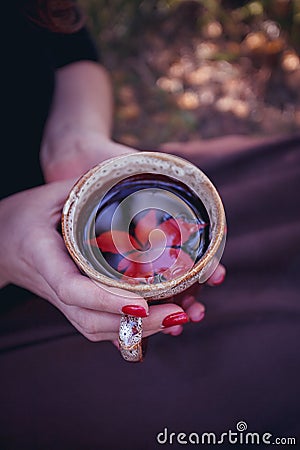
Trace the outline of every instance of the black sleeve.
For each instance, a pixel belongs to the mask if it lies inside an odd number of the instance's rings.
[[[95,43],[86,27],[84,27],[77,32],[70,34],[55,33],[49,32],[47,38],[54,68],[59,68],[71,63],[82,60],[100,61],[100,55]]]

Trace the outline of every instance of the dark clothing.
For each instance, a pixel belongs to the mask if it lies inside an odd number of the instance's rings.
[[[197,433],[212,432],[220,435],[231,430],[236,433],[236,423],[245,421],[249,432],[272,433],[271,442],[280,437],[300,437],[300,363],[299,358],[300,322],[300,214],[299,203],[300,181],[300,137],[278,140],[277,144],[253,148],[242,154],[228,155],[213,161],[207,160],[203,169],[219,189],[226,209],[228,224],[228,240],[223,260],[229,272],[223,286],[216,288],[203,287],[200,297],[208,309],[203,323],[186,325],[182,336],[175,338],[159,334],[149,339],[148,352],[143,364],[126,363],[110,343],[91,343],[81,336],[55,308],[45,301],[33,297],[26,302],[11,303],[7,300],[1,306],[6,308],[1,320],[1,384],[0,441],[4,449],[82,450],[91,449],[151,450],[164,447],[156,442],[156,435],[167,428],[169,441],[171,432]],[[169,448],[183,448],[175,441]],[[200,157],[191,159],[200,166]],[[185,448],[197,448],[197,445],[184,445]],[[224,448],[232,447],[225,439]]]
[[[8,1],[3,6],[4,12],[1,25],[3,47],[2,54],[3,79],[1,100],[2,104],[2,141],[6,145],[1,149],[5,164],[1,166],[7,170],[6,176],[1,178],[1,196],[4,197],[8,195],[42,183],[43,179],[39,165],[39,151],[44,124],[48,115],[54,88],[54,81],[55,70],[67,64],[84,59],[96,61],[98,58],[97,51],[86,29],[70,35],[66,34],[53,33],[36,25],[24,16]]]

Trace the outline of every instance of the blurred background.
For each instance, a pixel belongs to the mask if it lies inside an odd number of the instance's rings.
[[[300,0],[259,0],[255,1],[225,0],[79,0],[88,18],[88,23],[101,54],[104,65],[110,70],[115,90],[115,119],[114,138],[123,143],[143,149],[154,149],[164,142],[213,138],[230,134],[264,136],[292,133],[300,129]]]

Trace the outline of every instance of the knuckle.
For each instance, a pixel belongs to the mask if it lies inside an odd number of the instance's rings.
[[[86,339],[87,339],[91,342],[97,342],[101,341],[101,339],[99,335],[100,334],[92,334],[86,333],[82,333]]]
[[[40,240],[39,231],[37,230],[33,227],[33,229],[28,229],[27,227],[25,231],[26,233],[26,239],[22,239],[18,241],[18,245],[17,250],[18,254],[26,261],[24,262],[30,263],[35,260],[36,242],[40,243]]]
[[[67,285],[64,281],[60,281],[62,282],[59,282],[55,289],[56,294],[60,301],[65,304],[67,305],[71,305],[72,303],[70,297],[69,287]]]
[[[103,285],[101,285],[100,288],[98,286],[97,295],[97,299],[103,310],[107,310],[111,309],[112,304],[118,304],[119,302],[120,296],[116,295],[110,288]]]
[[[85,334],[90,335],[94,335],[100,332],[99,327],[99,326],[94,317],[92,317],[87,313],[83,313],[85,314],[82,314],[79,320],[79,323],[81,328]]]

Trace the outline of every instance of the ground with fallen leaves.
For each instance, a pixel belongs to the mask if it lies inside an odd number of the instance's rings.
[[[108,6],[102,0],[87,0],[82,2],[88,13],[89,22],[101,50],[103,62],[111,72],[115,90],[116,107],[114,137],[123,143],[145,149],[154,149],[166,141],[183,141],[212,138],[232,134],[272,136],[277,133],[291,133],[300,129],[300,61],[297,47],[300,37],[299,27],[300,15],[295,9],[299,2],[288,0],[273,0],[268,10],[264,1],[232,1],[227,5],[216,0],[206,1],[134,2],[114,1]]]

